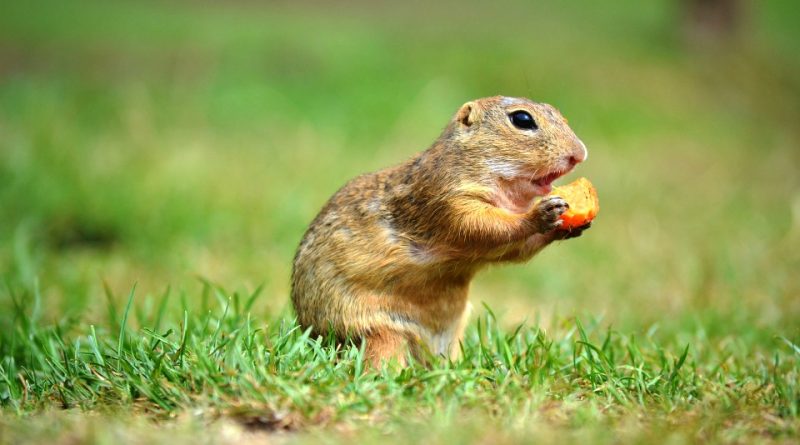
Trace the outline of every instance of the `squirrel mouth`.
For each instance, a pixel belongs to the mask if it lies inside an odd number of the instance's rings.
[[[548,173],[542,176],[536,177],[531,180],[531,183],[537,188],[537,192],[543,196],[549,194],[552,190],[552,184],[555,180],[568,173],[572,169],[567,169],[565,170],[561,170]]]

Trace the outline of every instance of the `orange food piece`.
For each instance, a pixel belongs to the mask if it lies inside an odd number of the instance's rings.
[[[587,178],[580,178],[565,186],[554,187],[550,195],[562,197],[569,205],[569,209],[559,218],[563,221],[561,229],[571,229],[580,227],[592,221],[599,211],[599,200],[595,188]]]

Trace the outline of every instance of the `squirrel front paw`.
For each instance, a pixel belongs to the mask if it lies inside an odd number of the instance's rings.
[[[572,228],[564,229],[566,228],[560,228],[554,232],[554,240],[563,240],[575,238],[579,237],[583,232],[591,227],[591,220],[585,224],[581,226]]]
[[[569,205],[563,198],[556,196],[544,198],[536,204],[532,215],[538,233],[546,233],[559,228],[563,224],[559,217],[569,209]]]

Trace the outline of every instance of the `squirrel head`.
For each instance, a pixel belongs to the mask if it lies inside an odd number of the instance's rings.
[[[525,182],[531,186],[537,196],[549,193],[554,180],[570,171],[574,166],[586,159],[587,155],[586,147],[570,128],[565,118],[551,105],[534,102],[528,99],[496,96],[467,102],[459,109],[449,126],[450,137],[461,151],[460,155],[479,162],[485,176],[507,182]]]

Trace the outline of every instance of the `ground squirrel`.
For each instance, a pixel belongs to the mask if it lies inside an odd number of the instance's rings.
[[[568,232],[561,229],[559,217],[569,206],[558,196],[537,199],[551,192],[551,183],[587,158],[586,148],[554,107],[526,99],[496,96],[468,102],[461,107],[438,139],[427,149],[400,165],[356,177],[335,193],[312,222],[300,244],[294,260],[291,297],[300,325],[323,336],[332,330],[340,339],[347,336],[365,341],[366,355],[374,365],[392,357],[404,363],[408,347],[417,358],[425,348],[435,354],[455,355],[471,308],[467,298],[469,284],[477,270],[490,263],[527,261],[550,242],[579,235],[588,225]]]

